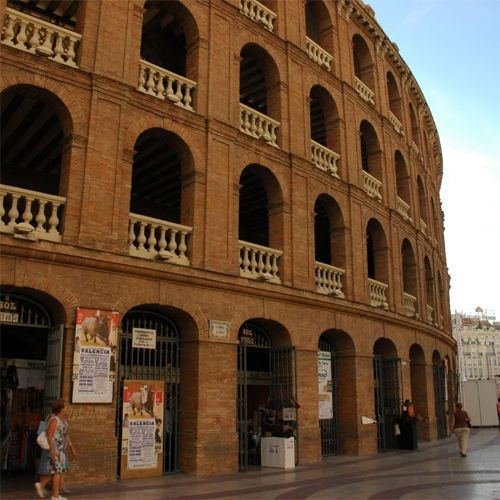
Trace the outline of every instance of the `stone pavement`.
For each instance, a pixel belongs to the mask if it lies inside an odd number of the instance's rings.
[[[397,451],[362,457],[341,456],[331,457],[317,464],[302,466],[289,470],[262,468],[250,472],[205,478],[190,477],[182,474],[152,479],[120,481],[112,485],[84,488],[75,488],[70,498],[100,500],[214,499],[356,499],[443,499],[447,498],[474,499],[500,499],[500,435],[497,429],[472,429],[467,458],[459,455],[454,437],[430,443],[421,443],[417,451]],[[21,492],[1,498],[34,498],[33,489],[28,496],[20,496]]]

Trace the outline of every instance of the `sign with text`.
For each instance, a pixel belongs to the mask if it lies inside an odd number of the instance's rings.
[[[209,320],[209,338],[225,339],[229,339],[230,329],[230,322],[219,320]]]
[[[136,348],[155,349],[156,347],[156,329],[133,328],[133,332],[132,347]]]
[[[0,322],[5,323],[18,323],[19,321],[18,305],[17,302],[9,300],[0,300]]]
[[[318,390],[319,412],[319,419],[329,419],[333,418],[333,409],[332,390],[333,388],[331,363],[332,365],[331,353],[326,351],[318,351]]]

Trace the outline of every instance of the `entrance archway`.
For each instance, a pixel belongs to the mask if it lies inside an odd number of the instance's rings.
[[[36,470],[40,452],[40,448],[36,445],[37,430],[41,421],[50,413],[52,401],[60,397],[61,390],[64,314],[61,305],[53,298],[41,292],[29,289],[21,289],[5,286],[0,293],[0,356],[1,378],[1,436],[0,465],[2,473],[2,488],[4,492],[9,489],[10,480],[22,473],[32,474]]]
[[[421,346],[417,344],[413,344],[410,349],[409,355],[410,359],[411,398],[413,402],[416,414],[421,418],[417,426],[417,439],[430,439],[428,419],[429,415],[427,393],[427,372],[424,352]]]
[[[278,436],[283,437],[297,436],[296,429],[297,392],[296,387],[295,348],[290,345],[288,333],[280,324],[268,320],[254,319],[241,324],[238,336],[238,383],[237,416],[239,436],[239,471],[247,471],[249,466],[260,466],[260,437]],[[284,413],[285,408],[291,410]]]
[[[376,340],[374,347],[374,368],[375,390],[375,412],[377,421],[378,441],[378,451],[381,452],[397,448],[397,442],[395,434],[395,425],[400,415],[400,411],[402,402],[402,366],[401,359],[398,357],[396,348],[391,340],[384,338]]]
[[[433,367],[433,377],[435,406],[435,412],[438,440],[446,437],[447,433],[446,414],[447,398],[447,394],[446,371],[439,352],[434,350],[432,359]]]
[[[142,305],[129,310],[123,317],[120,338],[119,395],[118,415],[120,434],[119,444],[121,448],[123,429],[123,389],[125,380],[158,381],[164,382],[165,388],[163,403],[163,436],[155,435],[155,441],[162,443],[163,457],[162,473],[166,474],[178,471],[178,443],[180,376],[179,342],[180,338],[179,329],[166,310],[160,306]],[[133,347],[133,335],[134,329],[140,329],[155,330],[156,337],[154,349],[149,349]],[[122,452],[119,456],[118,475],[122,474]]]

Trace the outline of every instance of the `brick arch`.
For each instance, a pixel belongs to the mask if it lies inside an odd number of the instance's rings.
[[[21,73],[5,72],[2,76],[2,92],[15,85],[25,85],[42,89],[49,92],[59,99],[62,105],[66,108],[66,112],[70,120],[70,124],[66,123],[64,129],[66,135],[69,131],[87,138],[88,113],[82,105],[82,96],[77,94],[60,82],[57,82],[47,77],[33,73]]]

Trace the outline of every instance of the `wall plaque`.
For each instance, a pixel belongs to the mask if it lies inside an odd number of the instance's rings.
[[[209,328],[209,337],[219,339],[228,339],[230,331],[230,322],[219,320],[209,320],[208,324]]]

